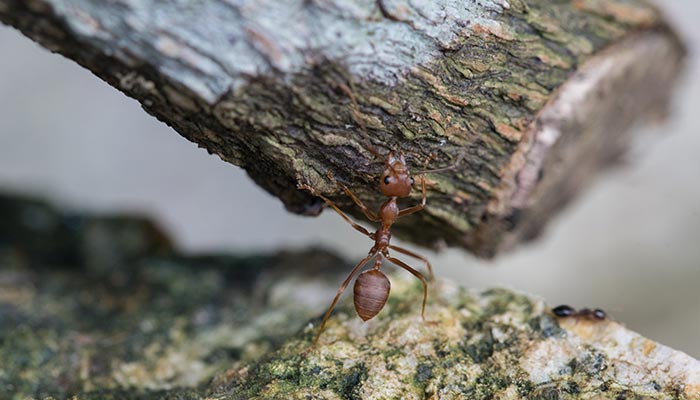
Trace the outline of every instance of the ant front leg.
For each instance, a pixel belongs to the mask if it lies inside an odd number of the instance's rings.
[[[390,245],[389,248],[398,252],[420,260],[426,264],[429,274],[429,279],[434,282],[435,276],[430,261],[426,258],[418,254],[403,248],[394,245]]]
[[[331,200],[317,192],[316,190],[307,184],[299,183],[297,186],[298,189],[306,190],[310,192],[311,194],[320,198],[328,205],[334,209],[338,214],[356,230],[374,240],[374,235],[366,229],[353,221],[334,204]]]
[[[464,153],[459,155],[456,161],[451,165],[447,167],[437,169],[429,170],[427,169],[428,163],[433,159],[437,157],[435,153],[429,155],[424,164],[424,169],[420,172],[422,185],[422,195],[421,202],[419,205],[402,210],[399,213],[399,217],[409,215],[424,209],[426,204],[426,195],[425,176],[427,173],[431,173],[447,171],[455,169],[457,167],[464,157]]]
[[[425,322],[425,309],[427,301],[428,289],[428,284],[424,276],[418,271],[414,269],[402,261],[396,258],[387,255],[386,257],[389,261],[402,268],[406,270],[412,274],[421,281],[423,285],[424,293],[421,312],[421,317]]]
[[[361,210],[369,220],[375,222],[379,222],[380,218],[369,209],[349,188],[340,182],[336,180],[332,173],[330,171],[326,173],[328,179],[335,183],[345,194],[351,198],[354,202]]]
[[[399,211],[398,217],[402,217],[408,215],[418,212],[424,209],[426,204],[426,200],[427,198],[426,194],[425,177],[423,176],[421,177],[422,187],[422,192],[421,203],[418,205],[404,209]]]
[[[426,204],[427,196],[425,178],[425,174],[427,170],[428,163],[435,157],[432,153],[426,160],[424,164],[424,169],[421,175],[421,202],[419,205],[407,208],[399,211],[398,217],[401,217],[415,213],[424,209]]]

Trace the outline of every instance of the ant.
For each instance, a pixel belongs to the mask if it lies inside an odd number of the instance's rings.
[[[589,320],[598,321],[607,319],[607,315],[605,311],[601,309],[594,309],[584,308],[578,311],[576,311],[573,307],[566,305],[561,305],[551,309],[555,316],[563,318],[568,317],[584,318]]]
[[[381,222],[381,227],[372,233],[352,220],[332,201],[307,184],[299,183],[298,188],[307,191],[322,199],[356,230],[375,241],[369,252],[352,270],[340,287],[330,306],[326,312],[311,347],[316,345],[337,302],[355,274],[360,270],[374,257],[374,266],[359,275],[354,285],[354,305],[357,313],[364,322],[371,319],[379,313],[387,301],[390,290],[390,281],[380,269],[384,259],[406,270],[422,282],[423,288],[423,296],[421,318],[425,320],[425,308],[428,294],[427,281],[421,273],[404,262],[390,255],[389,249],[423,261],[426,265],[429,273],[430,281],[434,279],[432,265],[425,257],[403,248],[390,244],[391,234],[391,227],[397,219],[424,210],[426,203],[426,191],[425,174],[453,169],[461,160],[461,156],[449,167],[431,170],[427,169],[428,163],[437,156],[431,154],[425,161],[423,171],[415,175],[421,175],[421,202],[417,205],[403,209],[398,208],[397,199],[409,197],[415,181],[411,175],[404,157],[401,153],[390,151],[385,162],[385,168],[380,178],[379,189],[388,199],[380,207],[378,213],[371,211],[348,187],[337,181],[331,173],[327,173],[327,177],[339,187],[361,210],[371,222]]]

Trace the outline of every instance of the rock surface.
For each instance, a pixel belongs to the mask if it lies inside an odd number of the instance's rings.
[[[420,286],[404,279],[393,279],[394,287],[390,303],[377,319],[363,324],[347,306],[333,319],[319,346],[306,356],[299,355],[310,343],[312,326],[257,364],[239,369],[225,376],[234,380],[222,385],[220,398],[351,399],[487,399],[642,398],[698,398],[700,394],[700,363],[686,355],[661,345],[632,332],[616,321],[578,317],[556,318],[541,300],[503,289],[472,291],[460,288],[449,282],[437,282],[432,289],[427,322],[421,322],[419,315]]]
[[[135,217],[99,217],[64,214],[38,201],[0,196],[0,361],[0,398],[153,399],[430,399],[491,398],[505,399],[632,398],[700,398],[700,362],[640,336],[612,319],[600,320],[582,317],[556,318],[542,300],[504,289],[471,291],[441,280],[432,284],[425,323],[420,318],[421,284],[402,272],[392,275],[392,292],[384,310],[374,319],[364,324],[354,313],[349,298],[342,301],[317,347],[305,355],[319,322],[315,317],[326,307],[341,279],[351,265],[321,250],[269,255],[234,256],[230,255],[182,256],[152,223]]]
[[[352,267],[337,257],[321,250],[263,255],[216,255],[180,256],[165,235],[151,222],[142,218],[89,216],[58,212],[42,202],[0,195],[0,359],[0,399],[43,398],[50,395],[62,398],[81,392],[81,398],[133,398],[138,393],[149,393],[145,398],[158,398],[160,391],[204,386],[217,371],[247,363],[275,347],[301,327],[305,321],[318,313],[335,291],[327,282],[338,280],[338,273]],[[185,390],[186,397],[200,398],[200,392]]]

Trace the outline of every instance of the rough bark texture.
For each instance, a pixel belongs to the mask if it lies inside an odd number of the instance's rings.
[[[378,316],[364,324],[354,312],[349,297],[341,302],[317,348],[303,357],[316,331],[321,313],[351,265],[321,250],[267,255],[181,255],[150,221],[133,217],[67,215],[37,201],[0,196],[0,379],[0,399],[48,398],[95,399],[304,399],[697,399],[700,395],[700,361],[635,334],[611,319],[556,318],[541,300],[502,289],[470,291],[446,282],[432,282],[426,322],[420,320],[421,285],[406,272],[391,276],[392,290],[388,303]]]
[[[46,47],[75,60],[117,88],[140,101],[146,111],[175,128],[180,134],[225,160],[245,168],[257,183],[280,198],[291,211],[316,214],[322,203],[295,188],[298,181],[305,181],[337,199],[343,208],[360,215],[324,176],[330,170],[369,204],[379,204],[376,177],[383,161],[370,151],[402,150],[416,167],[430,152],[439,155],[433,166],[448,165],[464,153],[465,157],[456,170],[429,175],[429,203],[426,212],[405,219],[397,229],[403,237],[425,245],[460,245],[486,257],[538,233],[556,208],[562,205],[598,171],[625,148],[628,128],[643,116],[663,114],[684,50],[657,10],[642,0],[552,0],[328,1],[176,1],[0,0],[0,20],[17,28]]]

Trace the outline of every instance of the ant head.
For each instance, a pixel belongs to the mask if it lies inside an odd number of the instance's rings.
[[[407,197],[410,193],[415,180],[411,177],[403,155],[399,153],[397,154],[391,151],[388,156],[385,169],[380,179],[380,189],[383,194],[388,197]]]

